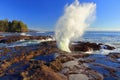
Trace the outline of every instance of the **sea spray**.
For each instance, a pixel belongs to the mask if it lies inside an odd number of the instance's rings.
[[[95,18],[95,14],[96,4],[92,3],[83,3],[81,4],[78,0],[74,0],[76,1],[72,3],[73,4],[67,5],[65,7],[64,14],[61,16],[57,22],[55,30],[55,36],[57,43],[58,48],[62,50],[67,52],[71,52],[69,48],[69,46],[70,42],[75,40],[82,36],[85,30],[90,24],[94,19]]]

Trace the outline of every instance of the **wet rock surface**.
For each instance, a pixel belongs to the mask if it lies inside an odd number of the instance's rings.
[[[50,36],[8,36],[0,38],[0,43],[10,43],[15,42],[20,40],[24,40],[22,39],[27,40],[45,40],[49,38],[53,38]]]
[[[3,39],[5,37],[1,35],[0,34],[0,39]]]
[[[73,51],[83,51],[84,52],[96,50],[100,50],[101,48],[104,49],[111,50],[115,49],[115,47],[107,45],[105,45],[101,43],[97,43],[83,42],[78,42],[74,43],[73,45],[71,45],[70,49]]]
[[[120,57],[120,53],[111,53],[107,55],[97,54],[87,54],[82,52],[84,52],[92,50],[100,50],[102,44],[93,43],[87,42],[78,42],[78,43],[71,46],[72,53],[70,53],[64,52],[58,49],[56,45],[56,41],[48,41],[46,42],[42,42],[38,44],[29,46],[25,46],[7,47],[1,47],[0,50],[0,80],[119,80],[120,78],[120,60],[119,62]],[[21,37],[17,38],[12,37],[9,39],[10,38],[6,38],[7,41],[5,42],[9,43],[22,39],[46,39],[51,37],[28,37],[23,37],[23,35],[21,39]],[[114,47],[108,45],[104,45],[104,49],[112,50]]]

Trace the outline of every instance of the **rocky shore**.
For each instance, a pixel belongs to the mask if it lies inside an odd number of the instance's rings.
[[[0,50],[0,80],[119,80],[120,78],[120,53],[118,52],[113,52],[106,55],[100,54],[93,54],[89,53],[89,55],[87,52],[99,51],[101,49],[109,50],[113,50],[116,48],[115,47],[107,45],[105,45],[101,43],[79,42],[75,42],[71,44],[70,45],[71,53],[64,52],[58,49],[56,43],[56,41],[45,41],[47,42],[42,42],[38,44],[30,46],[25,46],[5,47],[1,47]],[[4,43],[6,44],[13,43],[20,40],[46,40],[50,38],[52,39],[52,37],[48,36],[35,36],[37,37],[29,36],[11,36],[9,37],[0,37],[0,43]]]

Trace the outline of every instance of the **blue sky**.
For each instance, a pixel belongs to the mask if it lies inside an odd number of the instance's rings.
[[[29,28],[39,30],[53,30],[56,22],[58,19],[63,13],[64,7],[67,3],[69,4],[73,2],[75,0],[0,0],[0,19],[5,19],[12,20],[16,19],[17,20],[21,20],[28,25]],[[88,2],[92,2],[96,3],[97,6],[96,11],[96,19],[92,25],[90,27],[91,29],[98,30],[120,30],[120,0],[80,0],[81,3]]]

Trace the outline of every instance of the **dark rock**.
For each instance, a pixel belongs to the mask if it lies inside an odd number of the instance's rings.
[[[1,38],[0,43],[6,43],[8,41],[6,39],[2,39]]]
[[[114,53],[109,53],[108,56],[114,59],[116,59],[120,58],[120,53],[116,53],[112,52]]]
[[[51,36],[7,36],[3,38],[2,37],[1,44],[2,42],[5,43],[3,42],[10,43],[15,42],[23,39],[26,40],[45,40],[49,38],[53,39],[52,38]]]
[[[0,40],[4,38],[4,36],[0,35]]]
[[[33,80],[66,80],[62,77],[61,76],[61,75],[57,73],[56,73],[50,68],[43,64],[44,63],[40,61],[38,62],[39,61],[35,62],[33,61],[30,65],[30,66],[27,70],[27,71],[21,73],[21,75],[22,75],[24,79]]]
[[[95,50],[99,50],[101,47],[95,43],[85,42],[78,42],[76,43],[74,44],[76,45],[71,45],[70,49],[73,51],[80,51],[85,52]]]
[[[76,42],[75,44],[71,44],[70,48],[72,52],[73,51],[80,51],[84,52],[96,50],[100,50],[101,49],[101,45],[105,46],[104,50],[105,49],[112,50],[116,48],[113,47],[108,45],[104,45],[101,43],[97,44],[97,43],[83,42]]]
[[[106,65],[107,62],[103,65],[100,64],[104,64],[100,62],[104,62],[106,61],[110,59],[108,58],[116,59],[120,58],[120,53],[111,53],[105,57],[107,59],[104,59],[99,56],[96,58],[92,57],[91,59],[91,54],[86,54],[79,51],[81,51],[85,52],[88,51],[97,50],[101,49],[101,45],[103,45],[104,44],[99,44],[87,42],[77,42],[77,44],[71,45],[71,50],[74,51],[70,53],[72,54],[67,54],[67,53],[62,51],[57,48],[56,41],[50,41],[46,42],[43,42],[37,45],[33,46],[21,46],[4,48],[0,48],[1,51],[0,56],[0,80],[23,80],[66,80],[70,79],[71,80],[76,79],[80,79],[80,76],[85,75],[81,78],[92,80],[102,80],[108,77],[112,76],[112,79],[115,73],[116,75],[117,69],[119,73],[119,67],[116,68],[112,67]],[[43,39],[47,39],[51,37],[42,37],[24,36],[10,36],[12,37],[7,37],[5,38],[7,43],[15,42],[16,41],[22,39],[28,40],[35,39],[39,40]],[[108,71],[108,74],[101,74],[100,72],[91,68],[88,64],[92,64],[100,70],[102,70],[99,68],[102,68]],[[104,46],[109,46],[104,48],[106,49],[113,49],[111,46],[107,45]],[[54,54],[59,54],[58,58],[57,56],[56,58]],[[110,72],[111,75],[109,75]],[[100,60],[102,59],[103,61]],[[15,76],[12,75],[17,75]]]
[[[55,61],[50,62],[50,65],[51,69],[52,69],[56,72],[60,71],[62,68],[62,63],[60,59],[56,59]]]
[[[107,47],[104,49],[112,50],[116,48],[108,45],[104,45]]]

